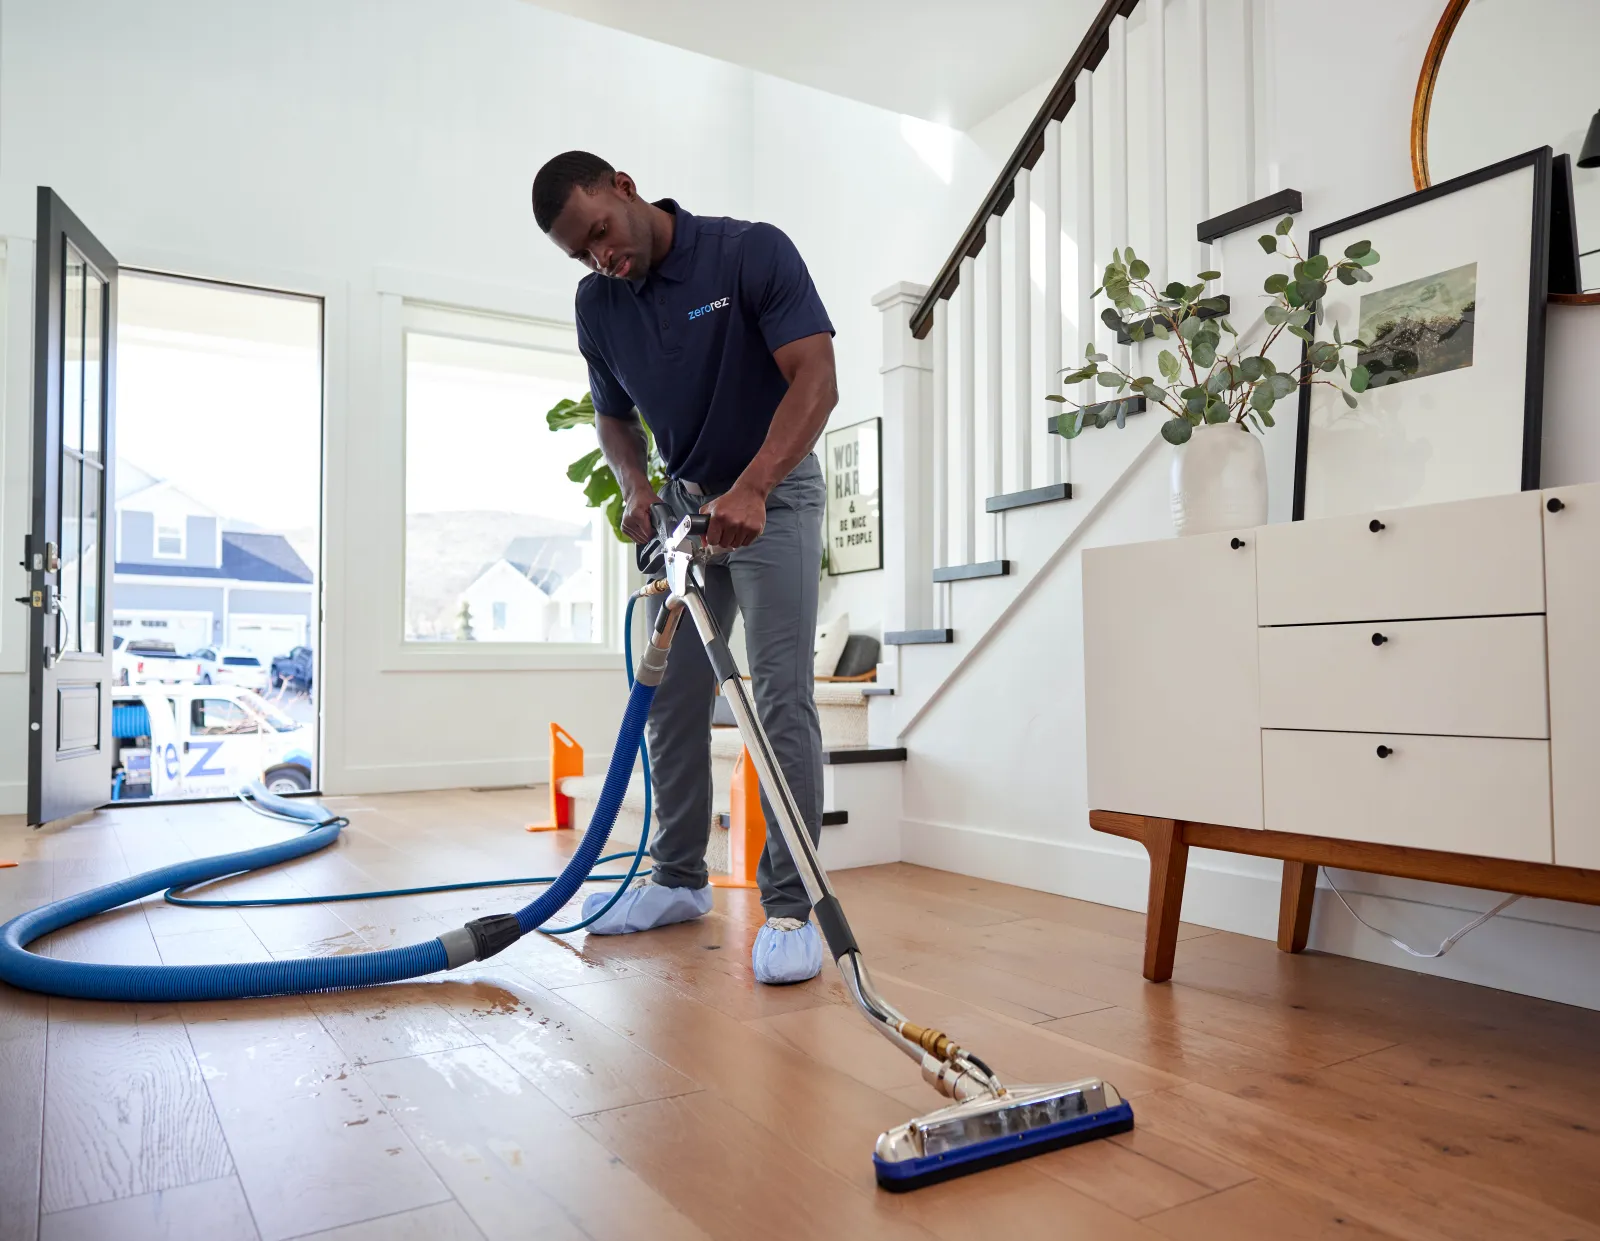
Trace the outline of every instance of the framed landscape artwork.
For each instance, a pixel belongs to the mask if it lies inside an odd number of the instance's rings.
[[[1330,286],[1314,338],[1358,340],[1366,388],[1352,409],[1335,386],[1318,384],[1301,388],[1293,517],[1297,519],[1350,514],[1538,488],[1551,195],[1552,154],[1547,146],[1313,230],[1308,253],[1337,257],[1367,241],[1380,257],[1367,282]]]

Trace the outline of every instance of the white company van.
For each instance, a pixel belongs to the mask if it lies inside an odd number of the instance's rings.
[[[235,795],[247,784],[258,780],[280,795],[312,788],[312,730],[281,712],[247,687],[145,684],[116,689],[113,701],[113,800],[170,799]]]

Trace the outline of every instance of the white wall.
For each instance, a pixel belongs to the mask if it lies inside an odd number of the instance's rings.
[[[841,420],[873,416],[879,400],[872,295],[894,273],[934,268],[981,189],[973,158],[957,151],[947,172],[917,156],[894,115],[510,0],[283,0],[269,5],[199,0],[7,0],[0,12],[0,233],[10,244],[0,543],[8,596],[22,592],[14,555],[27,521],[28,320],[35,185],[51,184],[124,263],[318,293],[327,299],[324,707],[326,713],[325,788],[356,791],[502,783],[543,778],[547,720],[558,720],[603,759],[624,697],[618,657],[589,658],[553,668],[480,650],[411,656],[399,648],[402,511],[396,295],[566,319],[579,269],[538,235],[527,201],[532,174],[546,156],[570,147],[591,147],[635,175],[647,195],[673,195],[695,212],[770,219],[795,235],[840,330]],[[21,808],[25,774],[22,608],[0,613],[0,812]]]
[[[1095,655],[1082,649],[1081,547],[1171,537],[1168,489],[1169,449],[1159,443],[1108,498],[1103,488],[1081,499],[1105,505],[992,640],[971,658],[906,734],[905,859],[1138,910],[1145,906],[1148,867],[1142,849],[1088,827],[1084,743],[1083,661]],[[1217,63],[1223,36],[1240,31],[1245,8],[1235,0],[1212,0],[1213,131],[1210,215],[1277,188],[1297,187],[1305,200],[1296,233],[1411,191],[1407,126],[1416,77],[1438,7],[1344,0],[1337,6],[1257,1],[1255,29],[1269,67],[1247,90]],[[1441,960],[1420,963],[1356,923],[1326,889],[1314,917],[1311,947],[1600,1008],[1600,910],[1555,902],[1525,901],[1471,935]],[[1280,865],[1267,860],[1197,851],[1192,858],[1183,916],[1195,922],[1264,937],[1275,935]],[[1430,946],[1496,902],[1493,894],[1338,871],[1336,878],[1365,917],[1419,946]],[[1326,39],[1333,21],[1357,30],[1382,27],[1386,35],[1314,82],[1280,78],[1273,66],[1294,66],[1306,48]],[[1213,253],[1239,306],[1252,302],[1269,267],[1251,231]],[[1291,417],[1267,436],[1272,521],[1289,519],[1295,431]],[[1252,97],[1263,124],[1256,134],[1255,165],[1240,162],[1240,130]],[[1169,5],[1168,64],[1175,67],[1188,52],[1177,34],[1183,0]],[[1600,454],[1582,466],[1563,462],[1563,478],[1600,478]],[[1153,734],[1151,745],[1174,744]],[[1251,315],[1233,316],[1242,329]]]

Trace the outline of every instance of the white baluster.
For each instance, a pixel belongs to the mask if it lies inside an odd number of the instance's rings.
[[[1077,253],[1076,274],[1076,302],[1078,313],[1078,338],[1073,351],[1073,369],[1082,363],[1082,350],[1097,337],[1092,292],[1097,286],[1095,275],[1097,267],[1095,219],[1096,188],[1095,183],[1094,116],[1095,83],[1093,74],[1085,70],[1077,79],[1073,114],[1076,118],[1077,172],[1077,190],[1074,222]],[[1081,384],[1077,400],[1082,404],[1094,400],[1094,380]],[[1071,480],[1071,445],[1067,444],[1067,479]]]
[[[1167,118],[1165,0],[1144,0],[1147,17],[1149,64],[1148,100],[1150,111],[1150,126],[1148,152],[1149,164],[1150,254],[1145,257],[1157,286],[1164,287],[1171,278],[1168,268]]]
[[[1046,128],[1044,151],[1038,166],[1041,183],[1041,206],[1044,219],[1044,302],[1043,355],[1044,393],[1058,393],[1062,365],[1061,192],[1061,145],[1064,138],[1060,121],[1051,121]],[[1046,483],[1056,483],[1062,480],[1061,447],[1067,442],[1056,437],[1046,439]],[[1030,403],[1026,407],[1023,422],[1025,433],[1030,436],[1045,414]]]
[[[956,464],[960,482],[959,505],[962,536],[961,546],[962,564],[976,561],[976,502],[975,498],[976,460],[976,343],[975,338],[976,264],[971,255],[962,258],[957,295],[960,299],[958,353],[960,372],[959,411],[960,457]]]
[[[948,320],[951,307],[947,300],[935,303],[931,347],[933,357],[931,497],[933,542],[932,549],[933,563],[936,568],[949,565],[949,528],[950,524],[948,472],[949,464],[949,346]]]
[[[1109,49],[1106,59],[1110,66],[1109,133],[1108,137],[1109,193],[1108,224],[1113,235],[1112,246],[1117,249],[1127,244],[1130,230],[1128,165],[1129,160],[1127,18],[1119,16],[1112,20],[1109,32]],[[1107,351],[1118,365],[1126,369],[1131,368],[1131,346],[1114,344]]]
[[[1207,0],[1190,0],[1192,23],[1190,34],[1191,52],[1195,59],[1197,86],[1188,106],[1195,125],[1191,136],[1192,152],[1192,213],[1196,225],[1211,217],[1210,206],[1208,21]],[[1211,269],[1210,244],[1195,241],[1195,272]]]
[[[1032,433],[1032,374],[1031,175],[1027,168],[1021,168],[1015,176],[1013,201],[1010,212],[1014,220],[1011,262],[1014,280],[1013,365],[1014,393],[1013,490],[1021,491],[1030,488]]]
[[[1003,364],[1002,311],[1002,271],[1001,216],[991,215],[986,222],[986,240],[982,255],[985,272],[985,319],[986,391],[985,412],[988,472],[986,496],[1003,493],[1003,465],[1002,368]],[[1000,514],[994,514],[990,520],[990,558],[1000,559]]]
[[[1242,0],[1242,34],[1239,59],[1244,93],[1242,112],[1243,174],[1242,201],[1249,202],[1262,195],[1257,167],[1256,100],[1256,58],[1255,54],[1256,20],[1254,0]]]

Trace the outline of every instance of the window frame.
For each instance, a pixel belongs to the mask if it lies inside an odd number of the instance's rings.
[[[153,560],[183,561],[188,559],[187,538],[187,514],[179,515],[175,519],[158,511],[152,513],[152,541],[151,554]],[[177,530],[178,549],[175,553],[161,551],[162,531],[164,527]]]
[[[595,642],[432,642],[405,639],[406,486],[407,446],[406,385],[407,333],[414,332],[475,342],[541,349],[579,359],[569,294],[559,300],[496,287],[381,270],[376,274],[380,308],[380,358],[383,387],[381,405],[396,429],[390,450],[397,465],[392,492],[393,542],[384,554],[389,604],[379,662],[384,671],[452,671],[620,670],[622,663],[622,609],[629,593],[641,580],[623,543],[607,536],[602,539]]]

